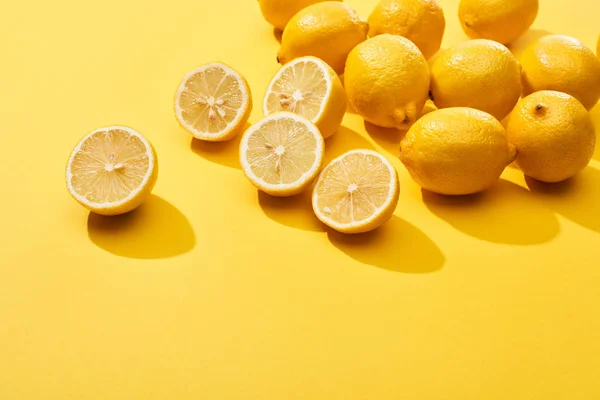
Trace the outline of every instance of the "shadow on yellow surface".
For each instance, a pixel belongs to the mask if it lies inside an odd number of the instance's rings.
[[[152,195],[147,201],[135,210],[127,214],[118,216],[108,217],[90,213],[88,219],[88,234],[92,242],[101,248],[113,254],[128,258],[147,259],[169,258],[188,252],[195,246],[195,237],[192,227],[186,217],[173,205],[160,197]]]
[[[365,129],[371,138],[380,146],[392,155],[397,156],[399,155],[400,147],[400,143],[407,133],[408,129],[383,128],[366,121],[364,123]],[[437,109],[435,105],[432,101],[428,100],[423,109],[419,118]]]
[[[564,217],[586,228],[600,233],[600,171],[589,165],[583,172],[568,180],[560,183],[550,184],[540,182],[528,177],[526,178],[526,182],[531,191],[531,193],[538,201]]]
[[[353,130],[343,126],[341,126],[336,133],[325,141],[325,161],[324,166],[335,158],[348,151],[355,149],[367,149],[374,150],[374,146],[365,138]]]
[[[411,224],[394,215],[388,222],[378,229],[368,233],[356,235],[346,235],[333,231],[328,231],[328,237],[331,243],[340,250],[359,262],[387,270],[397,272],[418,274],[434,272],[441,269],[446,261],[445,257],[437,245],[423,232]]]
[[[239,147],[242,134],[251,124],[247,123],[242,132],[230,141],[222,142],[208,142],[197,139],[192,139],[191,146],[192,151],[198,155],[210,161],[227,167],[241,169],[239,162]]]
[[[283,31],[276,28],[274,28],[273,31],[273,35],[277,42],[281,44],[282,43],[282,39]]]
[[[312,191],[312,187],[304,192],[295,196],[284,198],[271,196],[262,192],[258,191],[258,198],[259,204],[266,216],[279,223],[287,226],[303,230],[319,232],[325,232],[325,227],[318,219],[313,212],[311,199]]]
[[[371,138],[380,146],[385,150],[394,156],[398,156],[400,149],[400,143],[406,134],[408,130],[400,130],[393,128],[385,128],[377,126],[365,121],[364,123],[365,129]]]
[[[508,47],[518,60],[522,54],[527,47],[541,38],[548,35],[550,35],[553,33],[546,30],[531,29],[522,36],[514,42],[508,45]]]
[[[600,103],[598,103],[590,112],[594,123],[597,135],[597,137],[600,136]],[[595,152],[593,157],[598,160],[600,160],[600,138],[597,138]]]
[[[561,230],[556,215],[542,201],[525,189],[511,182],[501,179],[496,186],[485,192],[467,196],[443,196],[423,190],[423,199],[426,206],[436,215],[467,235],[489,242],[516,245],[531,245],[547,242],[554,238]]]

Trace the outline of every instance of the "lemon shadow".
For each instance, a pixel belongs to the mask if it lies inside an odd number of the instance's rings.
[[[593,120],[596,132],[600,135],[600,103],[598,103],[590,112],[590,114]],[[594,153],[593,158],[597,160],[600,160],[600,139],[597,139],[596,142],[595,152]]]
[[[550,35],[553,33],[546,30],[534,29],[530,29],[523,35],[518,39],[511,43],[507,46],[517,59],[518,61],[522,54],[527,47],[541,38],[548,35]]]
[[[429,210],[461,232],[481,240],[495,243],[515,245],[531,245],[545,243],[555,238],[561,229],[556,215],[538,199],[527,190],[511,182],[501,179],[495,186],[485,192],[466,196],[445,196],[432,193],[426,190],[422,190],[423,200]]]
[[[443,266],[446,259],[439,247],[423,232],[413,225],[394,215],[387,223],[372,232],[356,235],[346,235],[333,231],[328,231],[328,238],[334,246],[352,258],[359,262],[390,271],[403,273],[420,274],[430,273],[440,270]]]
[[[211,162],[231,168],[241,169],[239,161],[239,148],[242,134],[240,132],[236,137],[229,141],[223,142],[208,142],[193,138],[191,144],[192,151],[198,155]],[[250,124],[246,124],[244,131],[250,126]]]
[[[551,184],[540,182],[526,176],[526,182],[531,191],[532,196],[538,201],[562,216],[581,226],[596,232],[600,233],[600,171],[588,165],[582,172],[570,179],[563,182]]]
[[[325,141],[325,150],[324,165],[325,165],[337,157],[348,151],[356,149],[368,149],[373,150],[375,149],[371,142],[353,130],[341,125],[337,132]]]
[[[312,192],[312,187],[300,194],[295,196],[285,198],[271,196],[262,192],[258,191],[258,198],[259,204],[265,215],[274,221],[286,226],[302,230],[318,232],[324,232],[325,228],[315,215],[313,211],[311,198]]]
[[[282,39],[283,31],[277,28],[273,28],[273,36],[280,45],[282,43]]]
[[[195,236],[192,227],[187,219],[175,206],[158,196],[152,195],[146,202],[132,212],[118,216],[108,217],[90,213],[88,219],[88,234],[91,241],[99,247],[109,252],[122,257],[141,259],[151,259],[168,258],[183,254],[194,248],[195,244]]]
[[[398,156],[400,151],[400,143],[408,131],[408,126],[406,129],[386,128],[377,126],[365,120],[364,125],[366,131],[373,140],[381,147],[394,156]],[[438,109],[431,100],[428,100],[420,114],[419,119],[425,115]]]

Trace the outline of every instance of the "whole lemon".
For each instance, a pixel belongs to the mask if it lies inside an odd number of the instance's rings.
[[[504,44],[508,44],[514,41],[524,34],[533,23],[537,16],[539,5],[538,0],[461,0],[459,4],[459,17],[463,30],[470,38],[475,39],[480,38],[494,40]]]
[[[587,166],[593,155],[596,139],[594,124],[588,111],[573,97],[567,94],[555,91],[539,91],[524,98],[519,103],[511,115],[507,128],[507,133],[509,140],[517,149],[518,155],[515,163],[526,175],[540,181],[549,182],[558,182],[570,178]]]
[[[437,108],[456,107],[472,107],[489,113],[500,120],[507,116],[518,101],[522,91],[520,65],[511,52],[504,46],[497,42],[484,39],[478,39],[460,43],[446,50],[436,57],[431,66],[431,96]]]
[[[266,21],[268,22],[276,28],[280,30],[284,29],[288,22],[296,13],[310,5],[311,5],[325,0],[258,0],[263,15]],[[344,0],[336,0],[340,2]]]
[[[574,38],[562,35],[550,35],[541,38],[526,49],[521,57],[523,86],[525,95],[542,90],[555,90],[569,94],[577,99],[589,110],[594,107],[600,97],[600,61],[589,48],[585,47],[581,42]]]
[[[514,160],[515,150],[508,142],[505,130],[499,121],[489,114],[479,110],[465,107],[457,107],[433,111],[419,119],[409,130],[401,143],[400,158],[414,180],[423,188],[432,192],[448,195],[463,195],[476,193],[490,188],[499,178],[506,166]]]
[[[298,12],[288,23],[283,31],[281,48],[278,55],[278,60],[282,65],[294,59],[303,56],[314,56],[321,59],[327,63],[339,74],[343,73],[347,56],[353,48],[367,38],[368,24],[360,19],[356,11],[344,3],[333,1],[327,1],[311,5]]]
[[[427,59],[433,56],[440,48],[445,28],[445,21],[443,10],[435,0],[381,0],[377,5],[368,20],[369,26],[369,36],[372,37],[386,33],[404,36],[416,44]]]
[[[388,128],[404,128],[416,121],[427,99],[430,81],[429,68],[426,60],[414,43],[403,37],[395,35],[383,34],[369,39],[355,47],[348,57],[344,79],[348,100],[355,111],[367,121],[375,125]]]

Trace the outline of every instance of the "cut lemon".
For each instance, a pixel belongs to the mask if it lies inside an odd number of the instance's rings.
[[[335,159],[324,168],[318,179],[313,192],[312,203],[315,214],[324,224],[339,232],[353,234],[366,232],[376,229],[391,218],[398,202],[399,196],[399,182],[397,172],[390,162],[379,153],[369,150],[352,150]]]
[[[118,215],[131,211],[137,207],[150,195],[158,175],[158,166],[156,153],[150,142],[144,138],[141,134],[130,128],[121,126],[114,126],[96,130],[83,138],[73,150],[67,164],[66,171],[67,186],[70,193],[80,204],[97,214],[108,215]]]
[[[176,94],[175,103],[175,112],[179,123],[196,138],[207,141],[225,141],[231,139],[241,132],[250,115],[252,108],[252,100],[249,86],[245,79],[236,71],[226,65],[218,63],[214,63],[200,67],[186,75]]]
[[[269,84],[263,103],[263,110],[265,115],[282,111],[289,111],[297,114],[313,122],[320,130],[324,138],[331,136],[337,131],[345,114],[347,102],[345,91],[338,76],[328,64],[315,57],[303,57],[294,60],[283,66]]]
[[[266,117],[248,129],[243,135],[240,146],[240,163],[245,174],[254,186],[265,193],[276,196],[290,196],[300,193],[314,181],[323,163],[324,147],[324,141],[317,127],[305,118],[289,112],[280,112]]]

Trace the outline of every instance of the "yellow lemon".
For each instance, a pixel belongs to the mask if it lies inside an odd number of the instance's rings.
[[[343,73],[347,56],[354,47],[366,39],[368,30],[368,24],[361,20],[357,12],[349,6],[343,3],[332,1],[326,1],[309,6],[297,13],[289,22],[285,28],[282,37],[282,44],[278,56],[278,60],[282,65],[294,59],[303,56],[314,56],[321,59],[327,63],[339,74]]]
[[[322,166],[324,153],[324,141],[317,127],[305,118],[289,112],[279,112],[266,117],[248,129],[242,136],[240,147],[240,162],[243,172],[255,187],[268,194],[275,196],[289,196],[301,193],[305,189],[314,181]]]
[[[435,110],[419,119],[409,130],[401,143],[400,158],[414,180],[423,188],[432,192],[447,195],[463,195],[476,193],[490,188],[499,178],[505,168],[515,159],[515,149],[508,142],[506,133],[501,123],[489,114],[479,110],[463,107]]]
[[[443,10],[435,0],[381,0],[377,5],[368,20],[369,26],[369,36],[373,37],[385,33],[399,35],[407,38],[417,45],[426,58],[433,56],[440,48],[445,28],[445,21]]]
[[[431,97],[438,108],[455,107],[469,107],[476,108],[491,114],[500,120],[508,115],[519,99],[522,89],[519,63],[506,47],[497,42],[484,39],[478,39],[460,43],[446,50],[437,56],[431,66]]]
[[[249,117],[252,109],[252,99],[249,85],[242,75],[225,64],[213,63],[199,67],[185,76],[177,91],[175,98],[175,114],[180,124],[196,138],[207,141],[226,141],[231,139],[241,132]]]
[[[313,192],[312,203],[315,214],[323,223],[331,228],[343,233],[354,234],[367,232],[376,229],[391,218],[397,206],[399,197],[399,182],[397,172],[390,162],[382,155],[374,151],[358,149],[348,152],[335,159],[324,168],[318,179]]]
[[[594,124],[588,111],[573,97],[564,93],[553,91],[539,91],[524,98],[517,106],[511,115],[507,128],[508,139],[517,149],[518,155],[516,161],[517,166],[528,176],[540,181],[549,182],[558,182],[570,178],[587,166],[593,155],[596,139]]]
[[[600,56],[600,35],[598,38],[596,50],[597,50],[597,53],[596,53],[599,58]]]
[[[526,49],[521,57],[523,86],[525,95],[542,90],[554,90],[569,94],[577,99],[589,110],[594,107],[600,97],[600,60],[594,56],[593,52],[576,39],[568,36],[560,35],[550,35],[541,38]]]
[[[340,79],[330,66],[321,60],[311,56],[295,59],[282,67],[269,84],[263,103],[263,110],[266,115],[281,111],[290,111],[307,118],[317,126],[325,139],[335,133],[340,126],[346,110],[347,104],[346,94]]]
[[[290,19],[299,11],[313,4],[324,1],[325,0],[258,0],[263,15],[266,21],[279,30],[283,30]],[[337,1],[344,1],[342,0],[334,0]]]
[[[382,34],[369,39],[353,49],[348,58],[344,78],[346,91],[348,99],[354,110],[367,121],[375,125],[388,128],[405,128],[415,121],[419,116],[428,96],[430,81],[429,67],[424,57],[417,47],[409,40],[401,36],[386,34]]]
[[[493,40],[504,44],[508,44],[514,41],[524,34],[534,22],[538,14],[539,4],[538,0],[461,0],[459,4],[459,17],[463,30],[470,38],[475,39],[480,38]]]
[[[130,128],[122,126],[112,126],[94,131],[83,138],[76,146],[72,152],[66,167],[66,177],[68,190],[75,200],[93,212],[102,215],[117,215],[126,213],[136,208],[149,197],[158,177],[158,162],[156,153],[151,143],[139,133]]]

